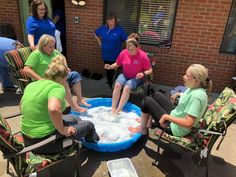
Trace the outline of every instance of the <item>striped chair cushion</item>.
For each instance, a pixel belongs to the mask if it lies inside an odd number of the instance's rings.
[[[34,50],[34,48],[26,47],[18,49],[9,51],[5,53],[5,57],[8,63],[9,63],[10,73],[13,83],[15,83],[21,88],[22,92],[26,86],[30,81],[30,79],[26,74],[23,69],[24,68],[24,64],[33,50]],[[24,79],[25,81],[20,80],[20,79]]]

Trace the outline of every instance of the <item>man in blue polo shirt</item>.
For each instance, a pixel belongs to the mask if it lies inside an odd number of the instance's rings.
[[[117,24],[117,18],[115,13],[109,13],[106,20],[106,25],[104,25],[95,30],[95,36],[98,42],[101,47],[102,54],[102,58],[104,62],[104,64],[111,64],[115,63],[116,60],[122,49],[122,42],[126,41],[127,39],[127,35],[123,28]],[[106,70],[107,80],[107,84],[111,87],[112,87],[114,74],[115,74],[115,70]]]

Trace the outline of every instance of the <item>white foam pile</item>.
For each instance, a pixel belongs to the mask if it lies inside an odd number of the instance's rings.
[[[112,115],[111,111],[111,107],[99,106],[100,107],[91,108],[85,113],[81,113],[80,118],[83,120],[89,120],[94,123],[97,132],[100,138],[100,142],[103,143],[108,143],[119,142],[124,141],[129,139],[134,135],[128,129],[128,127],[135,127],[139,126],[139,124],[135,119],[139,118],[139,117],[136,113],[132,112],[120,112],[120,113],[116,115]]]

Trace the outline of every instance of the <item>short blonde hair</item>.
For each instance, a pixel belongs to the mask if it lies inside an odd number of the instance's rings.
[[[67,66],[65,57],[61,55],[57,55],[52,61],[49,65],[48,68],[45,73],[45,78],[51,80],[56,81],[54,82],[58,82],[64,78],[68,75],[68,66]]]
[[[193,64],[188,67],[190,68],[188,68],[191,73],[192,77],[200,81],[200,86],[198,86],[206,89],[207,89],[207,91],[208,97],[211,92],[212,88],[212,82],[208,77],[208,69],[202,65],[200,64]]]
[[[52,36],[47,34],[43,34],[40,38],[37,45],[37,49],[42,53],[45,53],[43,49],[43,47],[44,47],[51,41],[53,41],[55,44],[55,38]]]

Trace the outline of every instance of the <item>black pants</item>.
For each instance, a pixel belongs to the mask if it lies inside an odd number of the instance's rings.
[[[152,117],[155,122],[159,128],[163,129],[159,123],[159,121],[163,114],[170,114],[170,113],[174,108],[174,106],[170,100],[164,95],[160,92],[156,92],[151,95],[153,96],[148,96],[144,98],[142,102],[141,109],[143,113],[149,113]],[[167,133],[172,134],[170,129],[169,128],[165,131],[167,131]]]
[[[73,126],[76,130],[75,137],[77,140],[81,140],[83,137],[86,141],[90,142],[95,141],[99,141],[99,138],[95,130],[94,124],[92,122],[88,121],[81,120],[77,117],[75,117],[72,115],[64,115],[63,118],[63,122],[65,126]],[[53,154],[61,152],[64,150],[63,145],[63,141],[66,137],[64,135],[63,137],[57,140],[46,145],[35,150],[32,151],[39,154]],[[25,146],[29,146],[39,142],[48,138],[53,135],[59,135],[60,133],[56,130],[51,134],[41,138],[30,138],[26,136],[23,133],[23,137]]]
[[[114,81],[115,69],[111,69],[113,70],[106,70],[106,74],[107,80],[108,85],[112,88],[112,86]],[[115,61],[105,61],[104,59],[104,64],[110,64],[111,65],[115,63]]]

